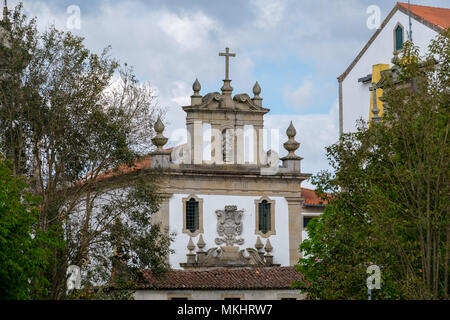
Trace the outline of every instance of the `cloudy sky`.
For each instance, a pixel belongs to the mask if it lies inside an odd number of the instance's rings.
[[[227,46],[238,56],[231,59],[230,74],[235,93],[251,93],[255,80],[260,83],[264,105],[272,110],[265,118],[265,127],[280,129],[281,143],[286,140],[284,133],[291,119],[298,131],[297,140],[302,143],[298,153],[304,157],[303,171],[314,173],[328,168],[324,147],[338,140],[338,89],[336,77],[344,71],[375,31],[367,27],[367,8],[371,5],[379,5],[382,21],[397,2],[392,0],[163,0],[23,0],[28,16],[37,16],[40,29],[54,23],[58,28],[68,30],[68,23],[73,26],[73,5],[80,8],[81,25],[79,29],[71,29],[75,34],[83,36],[86,44],[91,50],[99,52],[103,48],[111,44],[114,57],[133,66],[140,80],[149,82],[157,91],[160,104],[168,110],[166,121],[168,125],[166,135],[172,138],[170,144],[178,144],[175,136],[171,137],[171,132],[184,127],[184,113],[180,107],[187,104],[192,93],[192,84],[197,77],[202,85],[202,94],[220,90],[224,76],[224,59],[217,54]],[[419,0],[411,2],[418,4],[448,7],[450,0]],[[19,0],[8,0],[10,6],[16,5]]]

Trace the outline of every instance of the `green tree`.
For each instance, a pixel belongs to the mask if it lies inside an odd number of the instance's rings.
[[[38,221],[39,213],[39,201],[29,193],[27,184],[23,180],[12,175],[11,163],[3,158],[0,153],[0,300],[6,300],[29,299],[34,292],[40,292],[46,285],[47,279],[39,277],[40,272],[46,268],[50,251],[46,247],[49,239],[43,234],[36,231],[35,227]]]
[[[448,299],[448,266],[450,246],[449,201],[450,146],[448,142],[450,94],[450,29],[431,42],[428,55],[420,58],[418,48],[406,42],[400,58],[393,58],[394,67],[382,77],[384,114],[382,120],[375,119],[369,126],[362,124],[357,132],[343,135],[340,142],[327,148],[327,154],[335,173],[322,172],[313,179],[318,186],[318,193],[325,197],[325,191],[332,194],[328,196],[330,203],[323,216],[308,224],[310,240],[304,241],[300,248],[305,255],[296,266],[306,277],[298,286],[304,287],[311,299],[363,299],[367,297],[366,274],[367,267],[372,264],[378,265],[382,272],[381,290],[374,291],[374,297],[382,299]]]
[[[117,187],[100,181],[102,177],[123,165],[132,166],[136,159],[152,150],[153,125],[157,114],[162,113],[150,85],[138,82],[131,67],[120,64],[110,56],[109,47],[99,54],[93,53],[83,45],[83,39],[68,32],[63,32],[51,27],[41,33],[37,31],[35,20],[27,20],[20,4],[8,16],[7,20],[1,22],[1,27],[6,31],[0,46],[1,75],[0,80],[0,135],[1,151],[12,161],[13,175],[25,177],[34,195],[42,198],[36,231],[50,232],[66,245],[62,247],[52,247],[52,257],[42,277],[49,280],[49,293],[45,298],[58,299],[66,296],[66,270],[69,265],[76,265],[82,268],[84,279],[105,279],[105,274],[111,273],[111,265],[99,260],[101,250],[112,249],[111,233],[113,222],[117,219],[122,219],[131,240],[135,241],[132,248],[136,266],[162,270],[168,269],[164,259],[168,252],[169,235],[158,227],[151,225],[151,214],[157,211],[160,202],[157,189],[158,173],[148,173],[136,176],[131,181],[121,181],[122,192],[114,192]],[[147,234],[151,233],[150,241],[138,241]]]

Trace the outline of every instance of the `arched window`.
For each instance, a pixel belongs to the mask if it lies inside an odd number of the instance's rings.
[[[232,149],[233,144],[232,141],[232,136],[231,131],[230,129],[226,129],[222,131],[222,148],[223,162],[226,163],[231,161]]]
[[[275,224],[275,200],[271,200],[271,199],[267,197],[263,197],[255,201],[255,234],[260,236],[264,238],[268,238],[273,235],[276,235]]]
[[[183,205],[183,233],[185,233],[192,237],[196,237],[199,234],[204,232],[203,227],[203,199],[198,198],[196,195],[190,195],[187,197],[182,199]]]
[[[268,200],[263,200],[263,201],[259,203],[259,208],[258,212],[259,218],[259,223],[258,230],[264,234],[267,234],[271,229],[271,204],[266,201]]]
[[[191,233],[195,233],[199,228],[199,202],[195,200],[197,199],[191,198],[190,200],[186,202],[186,229],[190,231]]]
[[[395,37],[394,46],[395,51],[398,51],[402,49],[403,47],[403,35],[404,31],[402,26],[398,24],[394,31]]]

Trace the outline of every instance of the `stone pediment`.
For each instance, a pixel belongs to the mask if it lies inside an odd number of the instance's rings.
[[[201,103],[189,106],[185,106],[184,109],[190,109],[217,110],[233,110],[242,111],[267,112],[270,110],[257,105],[248,94],[239,94],[235,95],[230,103],[226,100],[224,95],[217,92],[212,92],[207,94],[201,98]]]

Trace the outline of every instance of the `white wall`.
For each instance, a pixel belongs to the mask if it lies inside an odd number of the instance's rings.
[[[243,230],[241,237],[246,241],[239,249],[254,248],[257,238],[255,234],[255,200],[259,200],[261,197],[249,196],[207,195],[196,194],[197,197],[203,199],[203,224],[204,232],[203,237],[206,244],[205,250],[219,246],[215,244],[215,240],[218,236],[217,231],[217,221],[216,210],[224,210],[225,206],[230,205],[236,205],[239,210],[245,210],[242,218]],[[182,233],[183,223],[183,207],[182,199],[189,196],[188,194],[174,194],[169,201],[169,223],[170,231],[178,233],[171,247],[176,252],[170,255],[169,261],[173,269],[181,269],[180,263],[186,263],[187,246],[189,239],[189,235]],[[270,197],[270,199],[275,201],[275,225],[276,235],[270,236],[270,241],[274,249],[271,253],[274,257],[274,263],[283,266],[289,266],[289,237],[288,206],[287,201],[281,197]],[[197,244],[199,236],[193,238],[194,244]],[[265,246],[266,240],[262,237],[261,240]]]
[[[364,54],[348,75],[343,82],[343,128],[344,132],[353,132],[356,128],[356,123],[361,117],[367,121],[369,117],[370,99],[369,84],[362,84],[357,80],[372,73],[372,66],[376,64],[389,64],[392,66],[391,60],[393,56],[394,48],[394,29],[399,22],[404,28],[404,33],[403,40],[407,40],[407,32],[409,29],[409,17],[401,11],[397,11]],[[412,18],[413,41],[419,48],[422,56],[426,53],[430,41],[436,37],[437,32]]]

